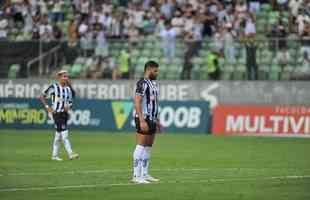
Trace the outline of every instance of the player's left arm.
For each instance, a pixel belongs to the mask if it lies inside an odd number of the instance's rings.
[[[71,94],[67,103],[67,104],[64,109],[65,109],[65,112],[67,112],[73,108],[73,100],[75,97],[75,93],[76,95],[75,91],[72,86],[70,82],[68,81],[67,80],[67,84],[70,90],[70,94]]]

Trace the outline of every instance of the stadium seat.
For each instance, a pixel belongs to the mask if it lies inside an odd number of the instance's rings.
[[[258,68],[258,79],[261,80],[268,80],[268,74],[270,70],[269,71],[270,66],[269,68],[270,65],[266,63],[264,64],[260,64]]]
[[[150,58],[152,55],[152,50],[148,48],[144,48],[141,52],[140,50],[140,56],[147,57],[145,58]]]
[[[243,64],[240,63],[236,65],[235,69],[233,74],[234,80],[245,80],[246,70],[246,66]]]
[[[259,62],[263,64],[268,64],[272,63],[272,61],[273,57],[272,52],[271,52],[268,50],[264,48],[265,49],[260,51]]]
[[[276,64],[272,64],[269,72],[269,80],[279,80],[280,78],[280,74],[282,70],[280,66]]]
[[[273,10],[272,9],[272,8],[270,4],[266,3],[265,3],[261,5],[261,11],[264,12],[268,13]]]
[[[71,71],[71,65],[67,64],[63,66],[62,69],[68,72]]]
[[[78,78],[80,75],[82,71],[82,64],[76,63],[75,65],[74,63],[69,73],[70,75],[70,77],[74,78]]]
[[[221,74],[221,79],[226,80],[231,80],[233,79],[234,71],[235,71],[234,66],[229,64],[225,64],[224,67],[221,68],[222,73]]]
[[[278,11],[273,11],[269,13],[269,19],[268,23],[271,25],[277,24],[278,21],[280,17],[280,15]]]
[[[9,69],[8,76],[9,79],[16,79],[18,76],[20,69],[20,65],[18,64],[12,64]]]
[[[173,58],[171,62],[173,63],[171,64],[174,64],[180,67],[184,66],[183,65],[183,61],[180,57],[176,57],[174,58]]]
[[[199,52],[199,57],[203,58],[207,58],[209,51],[208,49],[201,49]]]
[[[281,75],[281,80],[290,80],[291,75],[294,71],[294,67],[289,65],[288,65],[284,67],[282,72]]]
[[[199,69],[200,69],[203,63],[203,59],[200,57],[195,57],[192,59],[192,63],[194,67],[194,68]]]

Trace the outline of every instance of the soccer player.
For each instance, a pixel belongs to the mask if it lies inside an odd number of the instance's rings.
[[[155,137],[155,133],[160,131],[160,126],[158,118],[158,89],[155,81],[159,72],[159,64],[153,61],[149,61],[145,64],[144,71],[144,78],[138,81],[136,87],[135,98],[134,98],[136,114],[135,113],[136,135],[136,140],[137,144],[134,151],[133,156],[133,162],[134,168],[133,177],[132,181],[136,183],[149,183],[153,181],[155,182],[160,180],[149,175],[148,171],[150,155],[152,146],[154,142]]]
[[[47,110],[50,115],[51,113],[55,124],[56,131],[53,143],[52,160],[60,161],[64,160],[59,157],[59,151],[61,139],[63,141],[66,151],[70,160],[79,158],[79,154],[73,152],[71,146],[68,136],[68,129],[67,125],[68,117],[68,112],[72,107],[72,102],[75,95],[74,91],[69,83],[69,77],[67,71],[62,70],[57,73],[58,82],[50,85],[43,93],[39,98]],[[51,98],[52,105],[49,107],[47,98]]]

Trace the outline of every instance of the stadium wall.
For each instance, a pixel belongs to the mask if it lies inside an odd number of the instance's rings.
[[[200,100],[209,101],[212,108],[219,104],[230,104],[278,105],[310,105],[310,95],[309,91],[310,87],[309,82],[305,81],[294,82],[290,81],[272,82],[274,81],[220,81],[216,82],[210,81],[159,81],[160,95],[160,100],[177,101]],[[130,100],[133,98],[135,85],[136,81],[132,80],[131,81],[89,80],[74,80],[72,83],[77,92],[77,97],[84,99],[122,100]],[[47,87],[52,81],[44,79],[20,79],[14,80],[0,79],[0,98],[12,97],[23,98],[21,97],[31,98],[35,98],[39,96],[43,89]]]

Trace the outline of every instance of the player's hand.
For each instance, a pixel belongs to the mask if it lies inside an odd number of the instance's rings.
[[[48,113],[53,113],[54,112],[53,108],[49,107],[47,109]]]
[[[143,132],[147,132],[149,129],[148,125],[144,119],[140,121],[140,127]]]
[[[162,129],[159,119],[157,119],[156,122],[156,133],[161,133],[161,129]]]

